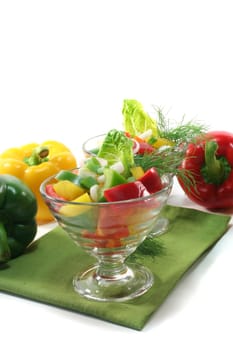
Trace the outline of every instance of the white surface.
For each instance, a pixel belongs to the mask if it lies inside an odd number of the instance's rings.
[[[211,126],[211,129],[232,130],[232,92],[233,70],[232,33],[233,29],[231,1],[188,1],[110,0],[60,1],[43,0],[37,1],[3,1],[0,5],[0,102],[1,136],[0,150],[34,141],[40,142],[47,139],[55,139],[64,142],[79,156],[81,144],[87,137],[105,132],[114,127],[122,127],[121,107],[124,98],[135,98],[146,104],[151,102],[166,109],[171,117],[179,120],[185,114],[188,119],[196,118]],[[0,306],[1,348],[18,349],[67,349],[78,348],[85,343],[88,348],[100,349],[119,349],[130,343],[133,348],[140,349],[146,346],[160,349],[232,349],[233,297],[232,277],[233,255],[233,233],[232,228],[212,250],[188,272],[141,332],[125,328],[86,316],[5,294],[0,293]],[[177,205],[192,206],[178,186],[174,186],[170,202]],[[38,235],[47,232],[51,225],[40,227]]]

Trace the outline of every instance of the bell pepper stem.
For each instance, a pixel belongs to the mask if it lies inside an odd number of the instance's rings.
[[[201,172],[207,184],[208,183],[212,183],[218,185],[222,183],[228,176],[229,175],[230,167],[228,162],[225,157],[221,157],[217,158],[216,154],[218,147],[218,145],[216,141],[207,141],[205,144],[205,165],[202,167]]]
[[[24,162],[30,166],[37,165],[38,165],[44,162],[48,161],[49,150],[48,147],[44,146],[37,146],[32,152],[31,156],[24,159]]]
[[[0,222],[0,263],[5,262],[7,262],[10,258],[11,255],[10,250],[8,243],[7,237],[7,233],[5,229],[4,224]]]
[[[218,146],[216,142],[214,141],[210,141],[205,143],[205,160],[206,166],[208,170],[208,173],[215,177],[217,177],[221,176],[222,172],[222,168],[221,163],[216,157],[216,153]]]

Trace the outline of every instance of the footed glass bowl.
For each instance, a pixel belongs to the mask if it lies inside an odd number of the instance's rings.
[[[70,238],[88,254],[93,255],[96,259],[96,264],[86,269],[81,275],[74,276],[73,283],[74,289],[81,295],[89,299],[103,301],[123,301],[132,299],[145,293],[153,285],[153,276],[151,272],[143,266],[136,264],[127,264],[125,260],[129,255],[133,253],[136,249],[150,233],[155,225],[156,221],[161,210],[165,204],[169,195],[172,184],[172,177],[168,175],[162,176],[163,189],[156,193],[148,196],[135,199],[116,202],[71,202],[62,200],[49,196],[46,192],[46,185],[55,182],[55,177],[51,177],[42,183],[40,189],[42,195],[52,214],[62,228],[66,231]]]

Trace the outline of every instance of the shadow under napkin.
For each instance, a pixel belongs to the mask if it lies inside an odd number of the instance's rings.
[[[208,213],[192,209],[166,205],[162,214],[168,218],[170,223],[168,232],[158,238],[164,247],[164,253],[153,260],[148,256],[143,256],[143,264],[150,268],[154,275],[155,282],[151,289],[144,295],[131,301],[123,302],[101,302],[91,301],[79,296],[73,289],[72,279],[75,274],[82,271],[96,260],[77,247],[61,228],[57,227],[38,240],[21,256],[12,260],[0,270],[0,290],[10,293],[96,317],[101,319],[137,330],[141,330],[152,315],[158,308],[182,276],[198,258],[220,239],[227,229],[231,216]]]

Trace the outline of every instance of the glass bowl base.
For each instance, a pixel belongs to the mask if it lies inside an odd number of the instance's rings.
[[[152,287],[154,280],[153,276],[150,270],[141,265],[132,263],[126,265],[126,270],[123,274],[108,276],[99,276],[97,272],[98,272],[98,265],[93,266],[82,274],[75,276],[73,280],[73,284],[75,291],[84,297],[92,300],[101,301],[116,301],[120,302],[133,299],[145,293]]]

